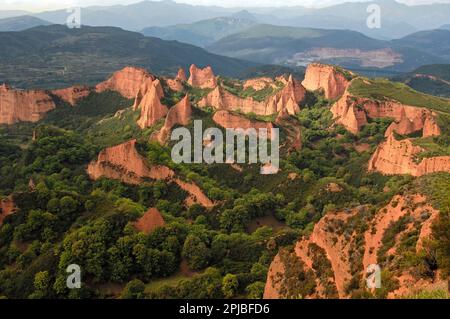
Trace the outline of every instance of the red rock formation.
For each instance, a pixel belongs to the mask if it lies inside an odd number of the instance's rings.
[[[225,110],[219,110],[214,114],[213,119],[214,122],[224,128],[235,129],[242,129],[246,131],[253,128],[258,132],[259,129],[267,129],[267,134],[268,138],[271,138],[271,130],[273,127],[272,123],[268,122],[257,121],[251,120],[244,116],[238,115]]]
[[[156,83],[160,83],[158,79],[150,88],[150,89],[143,97],[138,107],[141,109],[141,114],[140,118],[137,123],[140,128],[144,129],[153,125],[165,116],[169,111],[167,107],[160,102],[160,96],[157,88],[161,86]]]
[[[159,165],[149,166],[144,158],[136,151],[136,139],[120,145],[105,149],[99,154],[98,159],[90,163],[87,168],[87,172],[90,177],[95,180],[104,177],[112,179],[116,179],[128,184],[136,185],[142,183],[145,179],[162,180],[169,182],[173,181],[181,188],[187,192],[190,196],[186,199],[187,204],[198,203],[206,207],[210,207],[215,206],[213,202],[206,197],[198,186],[192,183],[187,183],[175,177],[175,172],[168,167]]]
[[[160,212],[155,208],[150,208],[143,216],[134,223],[134,225],[137,230],[146,234],[150,234],[152,232],[156,229],[165,226],[165,222]]]
[[[307,90],[312,91],[316,91],[320,90],[324,92],[325,97],[330,100],[336,99],[343,95],[349,84],[349,82],[343,74],[337,70],[335,66],[314,63],[309,65],[308,66],[305,74],[305,78],[302,84]]]
[[[294,115],[300,111],[298,104],[300,102],[305,98],[305,89],[291,76],[282,90],[276,94],[269,97],[264,101],[259,101],[255,100],[250,97],[244,99],[232,94],[222,87],[218,86],[198,103],[199,107],[204,107],[211,106],[218,110],[221,109],[232,111],[239,111],[243,113],[254,113],[258,115],[272,115],[278,113],[284,109],[286,109],[289,114]]]
[[[184,69],[180,68],[176,77],[177,78],[171,79],[166,79],[166,82],[169,88],[172,90],[176,92],[180,92],[184,90],[184,84],[187,80],[186,75]]]
[[[16,207],[14,202],[11,196],[0,201],[0,227],[2,224],[4,219],[8,216],[12,214],[16,211]]]
[[[168,168],[163,166],[155,166],[149,167],[146,163],[145,159],[138,153],[135,146],[137,140],[133,140],[126,143],[106,149],[100,152],[97,160],[90,163],[87,170],[89,176],[95,180],[103,176],[113,179],[118,179],[126,183],[133,184],[139,184],[143,178],[148,178],[158,180],[167,180],[174,176],[174,172]]]
[[[204,89],[211,88],[211,89],[216,87],[217,83],[216,78],[211,67],[209,66],[203,69],[199,69],[196,65],[191,65],[190,70],[190,77],[188,81],[189,85],[193,87],[201,88]]]
[[[188,125],[191,119],[192,109],[189,98],[188,93],[183,99],[168,111],[164,125],[158,134],[157,140],[161,143],[165,143],[171,132],[172,128],[178,125],[184,126]]]
[[[14,124],[20,122],[36,122],[42,119],[47,112],[54,109],[56,107],[54,102],[50,96],[46,92],[37,90],[21,90],[13,89],[4,84],[0,86],[0,124]]]
[[[423,240],[431,234],[430,227],[440,213],[427,202],[426,197],[419,195],[408,195],[406,196],[395,196],[387,206],[381,209],[375,215],[367,215],[367,208],[363,206],[347,212],[329,212],[316,224],[310,236],[303,237],[296,245],[294,251],[303,266],[303,272],[309,271],[314,273],[316,288],[312,295],[301,297],[308,298],[327,298],[323,289],[323,273],[318,273],[314,266],[315,257],[311,249],[311,244],[316,245],[321,248],[331,265],[333,278],[327,280],[326,284],[334,283],[337,289],[339,298],[349,298],[345,288],[355,275],[364,274],[369,264],[379,264],[379,252],[383,245],[382,239],[390,226],[402,217],[409,216],[404,230],[396,236],[394,247],[397,247],[400,243],[402,236],[408,236],[412,233],[419,231],[421,239],[417,242],[416,252],[420,251]],[[278,254],[274,259],[269,269],[264,295],[268,299],[294,297],[286,295],[286,285],[292,285],[298,277],[288,277],[286,267]],[[360,249],[361,241],[356,238],[362,235],[364,239],[364,252],[360,269],[355,268],[354,252]],[[358,234],[354,226],[355,219],[370,225],[364,234]],[[385,262],[384,268],[389,270],[390,264]],[[399,274],[400,285],[403,284]],[[389,297],[396,297],[390,293]]]
[[[249,79],[245,81],[243,85],[244,89],[251,88],[252,88],[256,91],[259,91],[264,89],[268,87],[276,88],[275,82],[272,78],[266,77],[261,77],[259,78]]]
[[[163,88],[160,81],[157,79],[153,81],[148,80],[148,81],[143,82],[136,95],[135,100],[133,106],[132,105],[133,110],[137,110],[143,106],[142,102],[145,97],[146,99],[146,95],[149,95],[151,90],[154,89],[156,90],[156,96],[160,99],[164,97],[164,93]]]
[[[73,86],[71,87],[62,89],[54,90],[51,93],[57,96],[62,100],[68,103],[73,106],[81,99],[88,96],[89,95],[91,91],[90,90],[87,86]]]
[[[379,145],[377,149],[369,161],[368,170],[372,172],[379,172],[386,175],[407,174],[415,176],[420,176],[437,172],[450,172],[450,156],[442,156],[423,159],[420,163],[415,163],[415,156],[425,150],[418,146],[414,146],[410,139],[407,139],[399,141],[396,140],[393,134],[388,136],[386,141]]]
[[[371,99],[353,96],[347,90],[342,97],[332,106],[331,111],[338,124],[342,124],[345,128],[356,135],[363,126],[367,124],[367,118],[391,118],[396,121],[387,129],[386,136],[390,135],[394,131],[400,134],[405,135],[413,133],[422,130],[424,137],[440,135],[440,130],[435,119],[436,115],[434,112],[424,108],[406,105],[394,101],[388,100],[377,101]]]
[[[148,86],[155,80],[154,76],[144,69],[135,67],[126,67],[121,70],[114,73],[111,78],[101,83],[96,86],[96,91],[101,92],[109,90],[118,92],[123,96],[129,99],[135,98],[143,85],[147,85]]]

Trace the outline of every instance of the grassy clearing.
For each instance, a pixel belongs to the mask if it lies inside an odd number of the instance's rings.
[[[391,99],[404,104],[415,106],[424,107],[438,111],[448,113],[450,113],[450,100],[436,97],[418,92],[404,84],[392,82],[385,79],[378,79],[370,80],[361,78],[357,78],[352,84],[350,88],[350,92],[355,95],[380,100]]]

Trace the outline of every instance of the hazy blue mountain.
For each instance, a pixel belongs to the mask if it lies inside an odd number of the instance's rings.
[[[216,73],[227,76],[237,76],[246,68],[258,66],[254,63],[212,54],[200,48],[175,41],[166,41],[156,38],[146,37],[141,34],[111,27],[90,27],[84,26],[79,29],[71,29],[61,25],[52,25],[44,27],[38,27],[19,32],[0,32],[0,83],[5,81],[23,87],[55,87],[72,85],[76,83],[82,83],[93,84],[100,81],[113,72],[129,65],[144,67],[156,73],[172,75],[176,73],[179,67],[188,68],[193,63],[201,67],[211,65]]]
[[[30,13],[26,11],[20,10],[0,10],[0,19],[8,18],[12,17],[16,17],[25,15],[29,15]]]
[[[167,26],[184,23],[191,23],[199,21],[228,15],[237,11],[218,7],[196,6],[176,3],[172,1],[161,1],[157,2],[151,1],[145,1],[134,4],[128,5],[104,6],[97,6],[82,8],[81,13],[82,24],[93,26],[113,26],[136,31],[152,26]],[[68,16],[67,10],[59,10],[36,14],[37,17],[59,24],[65,23]]]
[[[446,24],[448,25],[444,25],[439,28],[441,29],[450,30],[450,24]]]
[[[33,27],[40,26],[50,25],[51,23],[35,17],[27,15],[23,16],[0,19],[0,31],[4,32],[5,31],[20,31],[28,29]]]
[[[392,41],[378,40],[368,37],[361,33],[347,30],[331,30],[263,25],[257,25],[241,32],[223,38],[206,48],[210,51],[232,57],[263,63],[269,63],[290,66],[304,66],[314,61],[319,61],[336,64],[357,70],[374,69],[384,69],[392,71],[410,71],[423,64],[438,63],[444,63],[450,60],[448,56],[450,50],[446,49],[450,36],[445,39],[447,30],[440,30],[435,32],[431,31],[424,34],[418,33],[400,40]],[[421,41],[427,41],[425,50]]]
[[[450,30],[437,29],[439,30],[421,31],[410,35],[398,40],[392,41],[396,45],[406,47],[411,47],[443,58],[450,59]]]
[[[182,24],[166,27],[149,27],[140,32],[147,36],[153,36],[167,40],[175,40],[203,47],[231,34],[239,32],[257,24],[256,18],[246,11],[242,11],[227,17],[222,17],[204,20],[190,24]]]
[[[244,1],[241,8],[223,8],[215,6],[196,6],[168,1],[146,1],[129,5],[103,6],[93,6],[82,9],[82,21],[83,25],[102,26],[115,26],[135,31],[150,27],[165,27],[180,24],[189,24],[204,20],[227,16],[246,9],[262,23],[278,25],[330,29],[346,29],[360,32],[366,35],[380,39],[389,39],[400,38],[406,35],[420,30],[435,29],[443,25],[450,24],[450,4],[439,4],[412,6],[407,6],[392,0],[379,0],[381,1],[345,3],[319,9],[300,7],[302,6],[265,8],[245,7]],[[368,29],[366,22],[369,15],[367,11],[368,5],[377,3],[381,9],[381,29]],[[64,10],[55,11],[36,14],[39,18],[58,24],[65,23],[68,13]],[[213,36],[209,33],[208,38]]]
[[[435,65],[425,65],[420,67],[409,73],[402,75],[394,77],[393,80],[398,81],[405,83],[411,87],[418,91],[437,96],[445,97],[450,99],[450,64],[437,64]]]

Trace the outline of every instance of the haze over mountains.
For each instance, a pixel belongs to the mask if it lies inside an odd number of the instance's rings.
[[[291,7],[263,8],[223,8],[215,6],[196,6],[168,1],[155,2],[151,1],[144,1],[126,6],[122,5],[110,6],[93,6],[82,9],[82,24],[96,26],[115,26],[130,30],[137,31],[150,27],[164,27],[179,24],[186,24],[219,17],[229,16],[245,9],[253,15],[259,23],[265,23],[277,25],[331,29],[347,29],[361,32],[369,36],[385,39],[398,38],[419,30],[435,29],[450,23],[450,4],[435,4],[429,5],[407,6],[392,0],[382,0],[371,2],[355,2],[339,4],[323,8],[307,8],[299,6]],[[367,11],[368,5],[376,2],[381,8],[382,27],[378,29],[368,29],[366,22],[369,15]],[[50,22],[60,24],[65,23],[68,15],[65,9],[31,14],[37,17]],[[0,18],[27,14],[23,11],[11,12],[0,13]]]

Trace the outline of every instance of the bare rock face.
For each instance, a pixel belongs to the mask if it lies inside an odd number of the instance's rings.
[[[176,80],[177,80],[181,82],[186,82],[188,79],[186,75],[185,70],[182,68],[181,67],[178,71],[176,78]]]
[[[169,110],[166,117],[164,125],[158,134],[157,139],[160,143],[164,144],[167,140],[171,132],[172,128],[178,125],[184,126],[188,125],[191,119],[192,109],[188,93],[183,99]]]
[[[148,167],[144,158],[136,151],[136,139],[123,144],[102,150],[100,153],[97,160],[90,163],[87,170],[89,176],[95,180],[103,176],[113,179],[118,179],[129,184],[139,184],[143,178],[148,178],[158,180],[167,180],[174,176],[174,172],[168,168],[163,166],[158,166]]]
[[[315,63],[308,65],[305,75],[305,78],[302,84],[307,90],[312,91],[323,91],[326,98],[330,100],[336,99],[343,95],[348,86],[350,82],[346,79],[344,75],[340,72],[334,66]]]
[[[4,84],[0,86],[0,124],[14,124],[20,122],[36,122],[42,119],[46,113],[52,110],[56,107],[54,102],[49,94],[44,91],[36,90],[19,90],[13,89]]]
[[[57,96],[62,100],[68,103],[72,106],[76,106],[74,105],[81,99],[86,97],[91,93],[90,89],[86,86],[73,86],[71,87],[62,89],[54,90],[51,93]]]
[[[261,77],[259,78],[249,79],[245,81],[243,85],[244,89],[251,88],[252,88],[256,91],[260,91],[268,87],[276,88],[275,82],[272,78],[266,77]]]
[[[399,134],[406,135],[423,130],[423,137],[440,135],[441,131],[435,119],[436,115],[433,111],[425,108],[401,104],[395,101],[389,100],[384,100],[380,101],[371,99],[353,96],[347,90],[340,99],[332,106],[331,111],[338,124],[342,124],[346,129],[355,134],[357,134],[363,126],[367,124],[367,118],[391,118],[396,121],[386,130],[386,137],[395,131]]]
[[[10,196],[0,201],[0,227],[2,224],[4,219],[8,216],[12,214],[16,211],[16,207],[12,197]]]
[[[430,228],[439,213],[429,204],[423,195],[409,195],[395,196],[390,203],[373,215],[367,215],[368,207],[362,206],[349,210],[334,212],[328,212],[315,226],[311,235],[303,237],[296,245],[289,258],[286,257],[286,252],[281,250],[274,259],[269,269],[263,298],[269,299],[288,298],[298,297],[292,289],[299,280],[299,272],[313,279],[315,286],[312,293],[302,298],[349,298],[346,288],[354,276],[364,272],[369,265],[379,263],[379,253],[383,245],[382,239],[390,226],[401,218],[408,215],[410,219],[404,230],[396,236],[394,245],[386,254],[392,257],[401,243],[401,235],[406,236],[410,233],[419,232],[419,240],[415,248],[418,253],[422,248],[422,241],[431,235]],[[410,291],[409,289],[417,285],[417,279],[410,288],[401,280],[403,274],[395,275],[400,282],[400,289],[389,294],[389,298],[397,297]],[[314,266],[319,259],[329,261],[331,276],[327,277]],[[356,219],[369,225],[368,229],[363,233],[355,233],[354,223]],[[353,254],[361,248],[365,249],[358,262],[352,259]],[[364,237],[364,247],[360,247],[361,243],[356,237]],[[390,264],[386,263],[383,267],[389,270]],[[354,269],[355,265],[361,264],[360,268]]]
[[[163,88],[159,79],[155,79],[154,81],[147,81],[143,82],[139,89],[137,94],[136,95],[133,106],[132,105],[133,110],[136,110],[142,107],[142,102],[145,97],[146,99],[146,95],[149,94],[152,89],[155,89],[157,97],[160,99],[164,97],[164,93]]]
[[[123,96],[129,99],[135,98],[143,84],[148,86],[155,80],[154,76],[144,69],[135,67],[126,67],[121,70],[114,73],[111,78],[101,83],[96,86],[96,92],[103,92],[108,90],[115,91],[119,93]]]
[[[286,82],[285,80],[286,85],[281,91],[276,94],[269,97],[264,101],[257,101],[250,97],[245,98],[241,98],[232,94],[222,87],[218,86],[198,103],[199,107],[204,107],[211,106],[218,110],[239,111],[243,113],[254,113],[258,115],[271,115],[276,114],[285,109],[291,115],[297,114],[300,110],[298,103],[304,99],[305,95],[305,91],[301,84],[294,80],[292,76]]]
[[[167,107],[160,102],[160,95],[158,91],[158,87],[160,87],[159,80],[156,80],[150,88],[150,89],[143,97],[138,107],[141,109],[141,114],[140,118],[137,123],[140,128],[144,129],[153,125],[165,116],[169,111]]]
[[[150,234],[152,232],[156,229],[162,227],[164,227],[166,223],[165,222],[162,215],[161,214],[158,209],[154,208],[150,208],[143,216],[134,223],[134,226],[137,230],[146,234]]]
[[[125,183],[135,185],[142,183],[146,179],[161,180],[175,183],[189,194],[186,200],[186,205],[190,205],[197,203],[206,207],[211,207],[215,205],[201,190],[196,184],[185,182],[175,177],[175,172],[168,167],[159,165],[149,166],[144,158],[140,155],[136,149],[136,140],[132,140],[123,144],[105,149],[100,153],[97,159],[89,164],[87,168],[87,172],[91,179],[96,180],[102,177],[119,180]]]
[[[414,176],[420,176],[437,172],[450,172],[450,156],[445,156],[426,158],[418,163],[415,160],[415,156],[424,151],[421,147],[413,145],[410,139],[407,139],[399,141],[396,140],[393,134],[388,136],[386,141],[379,145],[377,149],[369,161],[368,170],[372,172],[379,172],[386,175],[407,174]]]
[[[271,130],[273,127],[272,123],[251,120],[243,116],[237,115],[225,110],[219,110],[214,114],[213,119],[214,122],[224,128],[235,129],[243,129],[245,132],[249,129],[257,129],[257,133],[259,129],[267,129],[267,136],[270,140],[271,136]]]
[[[188,81],[188,82],[190,86],[205,89],[211,88],[210,89],[217,87],[217,83],[216,78],[213,71],[211,67],[209,66],[203,69],[198,68],[196,65],[191,65],[190,70],[190,77]]]

